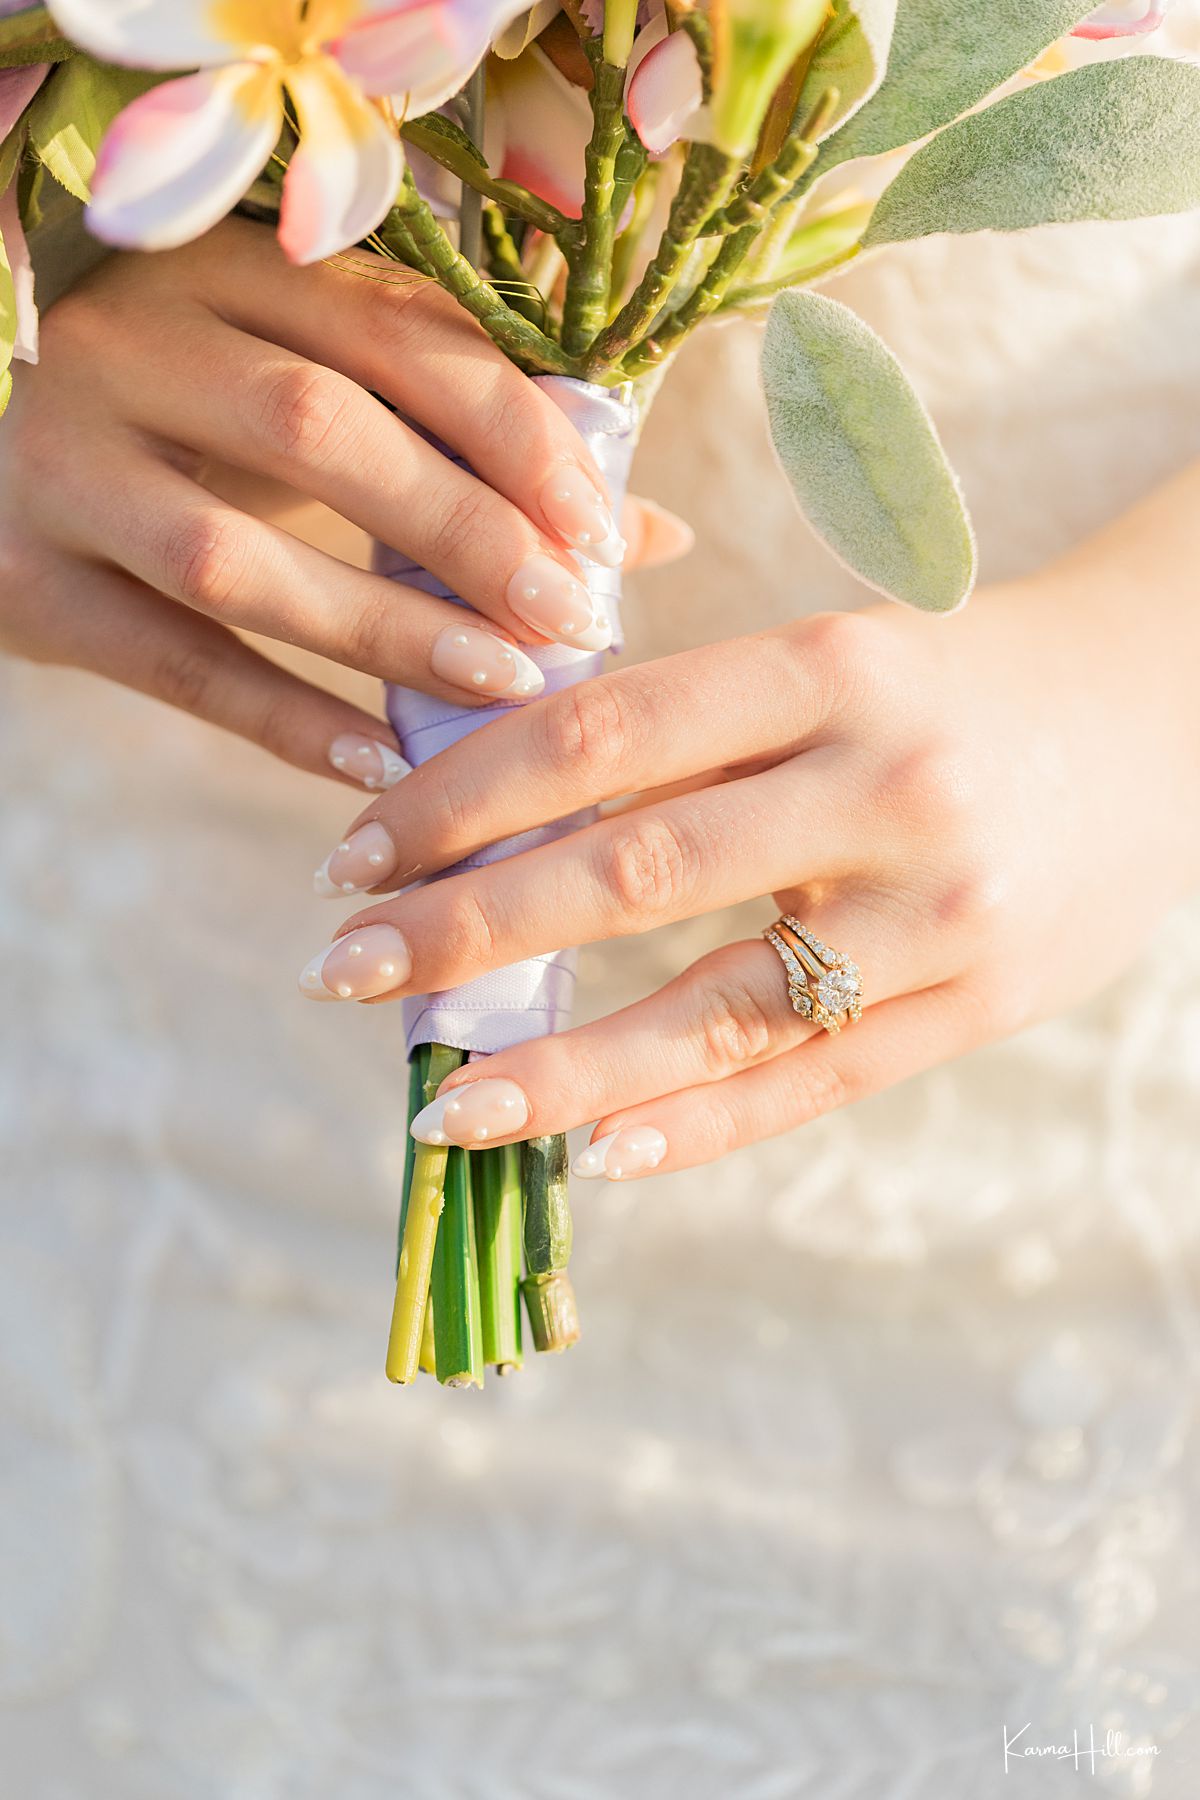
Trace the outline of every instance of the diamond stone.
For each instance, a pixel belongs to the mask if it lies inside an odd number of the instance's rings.
[[[847,969],[831,969],[817,984],[816,995],[819,1003],[828,1013],[837,1014],[846,1010],[859,995],[858,977]]]

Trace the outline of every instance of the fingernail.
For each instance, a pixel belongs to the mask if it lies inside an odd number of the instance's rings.
[[[437,1097],[417,1114],[410,1127],[412,1135],[420,1142],[436,1145],[447,1143],[469,1146],[493,1138],[508,1138],[520,1130],[529,1117],[530,1109],[526,1096],[516,1084],[504,1078],[486,1078],[452,1089]]]
[[[392,925],[378,924],[361,928],[339,939],[318,954],[301,973],[299,984],[303,995],[315,1000],[339,1000],[372,998],[389,992],[403,985],[411,972],[411,959],[405,940]]]
[[[586,586],[561,565],[546,555],[534,554],[523,563],[508,585],[507,599],[514,613],[544,635],[566,645],[588,651],[607,649],[612,640],[612,629],[606,615],[598,609]]]
[[[354,832],[331,852],[313,877],[315,891],[322,897],[335,898],[374,887],[395,869],[397,858],[396,846],[387,830],[379,822],[370,822]]]
[[[390,788],[411,771],[407,762],[392,748],[376,740],[357,734],[345,734],[336,738],[329,747],[328,760],[335,769],[360,783],[365,788],[372,791],[382,791]]]
[[[626,1179],[648,1172],[660,1164],[667,1151],[667,1142],[663,1134],[653,1126],[634,1126],[625,1128],[597,1140],[585,1148],[572,1164],[572,1173],[582,1178]]]
[[[619,567],[627,549],[611,510],[600,496],[590,478],[580,469],[565,467],[552,474],[541,490],[540,501],[543,513],[553,529],[590,560],[609,568]]]
[[[431,654],[433,672],[450,684],[476,692],[504,698],[528,698],[540,694],[545,686],[544,677],[534,662],[516,646],[474,627],[452,625],[443,629],[434,641]]]
[[[696,537],[694,530],[683,518],[654,502],[642,498],[639,502],[643,515],[643,540],[640,547],[639,568],[644,570],[677,560],[688,554],[695,547]]]

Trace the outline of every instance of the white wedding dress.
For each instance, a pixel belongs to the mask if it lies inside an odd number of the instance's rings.
[[[1200,1787],[1200,1131],[1200,903],[1178,913],[1139,968],[1087,1007],[790,1137],[684,1176],[575,1194],[582,1345],[480,1395],[389,1388],[382,1371],[404,1127],[399,1018],[388,1008],[307,1008],[293,983],[332,918],[307,881],[354,801],[164,708],[79,674],[2,666],[4,980],[0,1248],[0,1771],[17,1800],[978,1800],[1066,1790],[1091,1771],[1040,1759],[1004,1769],[1002,1731],[1037,1746],[1116,1731],[1145,1755],[1096,1758],[1095,1780],[1118,1795],[1193,1800]],[[1200,218],[924,243],[865,266],[837,286],[900,353],[932,407],[975,510],[987,578],[1035,568],[1200,452]],[[754,373],[756,332],[743,324],[703,336],[659,399],[636,483],[697,522],[701,545],[687,564],[632,583],[631,654],[646,656],[862,597],[800,524],[770,464]],[[583,1008],[609,1009],[769,915],[766,904],[585,953]],[[1194,828],[1195,795],[1179,795],[1180,829]]]

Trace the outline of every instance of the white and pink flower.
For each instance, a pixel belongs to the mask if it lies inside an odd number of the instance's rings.
[[[95,234],[116,245],[152,249],[182,244],[210,228],[243,197],[273,151],[284,125],[285,94],[294,108],[300,139],[283,183],[280,240],[291,261],[311,263],[360,240],[378,225],[396,198],[404,162],[395,126],[374,98],[385,96],[414,117],[441,104],[460,88],[485,53],[492,36],[528,7],[528,0],[401,0],[299,0],[51,0],[50,9],[61,31],[103,61],[153,69],[199,71],[158,85],[121,112],[100,148],[88,217]]]

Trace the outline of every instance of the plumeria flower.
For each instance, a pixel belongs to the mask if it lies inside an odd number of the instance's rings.
[[[1163,23],[1170,0],[1113,0],[1113,3],[1101,6],[1073,30],[1073,36],[1101,40],[1134,35],[1144,35],[1154,31]]]
[[[314,262],[361,239],[378,225],[394,201],[404,167],[397,131],[367,96],[390,96],[412,116],[434,109],[461,87],[486,51],[490,37],[528,7],[524,0],[294,0],[49,0],[56,24],[78,45],[103,61],[153,69],[200,71],[156,86],[120,113],[101,145],[87,218],[96,235],[119,246],[155,249],[176,246],[205,232],[241,200],[268,160],[284,125],[285,93],[293,107],[301,138],[284,179],[279,234],[286,255],[297,263]]]

